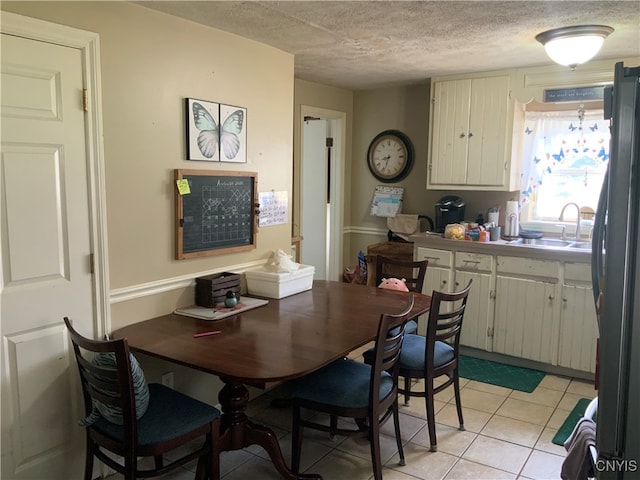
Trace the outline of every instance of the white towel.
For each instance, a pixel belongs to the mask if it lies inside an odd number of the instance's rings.
[[[589,450],[589,446],[595,446],[596,440],[596,424],[592,419],[583,417],[577,423],[573,431],[563,445],[568,452],[561,469],[561,478],[564,480],[587,480],[592,473],[592,467]]]

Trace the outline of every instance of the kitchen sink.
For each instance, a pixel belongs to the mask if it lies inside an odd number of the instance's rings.
[[[551,247],[567,247],[576,242],[559,239],[551,238],[542,238],[538,239],[525,239],[517,243],[528,246]]]
[[[591,242],[586,241],[588,242],[574,242],[569,245],[569,248],[578,249],[591,250],[592,246]]]

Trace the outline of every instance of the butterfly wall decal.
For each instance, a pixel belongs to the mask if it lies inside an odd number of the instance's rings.
[[[237,107],[202,101],[187,99],[187,113],[189,117],[188,144],[188,158],[192,160],[206,160],[217,161],[224,160],[236,162],[246,162],[245,149],[246,135],[244,131],[245,109]]]

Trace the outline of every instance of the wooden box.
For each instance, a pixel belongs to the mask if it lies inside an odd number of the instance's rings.
[[[240,274],[225,272],[196,278],[195,299],[196,306],[212,308],[217,304],[224,303],[225,297],[229,290],[239,295],[240,293]]]

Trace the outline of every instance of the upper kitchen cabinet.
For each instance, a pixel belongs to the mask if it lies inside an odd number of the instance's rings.
[[[517,190],[520,171],[517,155],[511,155],[518,137],[513,135],[515,120],[514,114],[516,102],[510,96],[510,75],[489,76],[433,80],[431,95],[429,158],[427,178],[427,189],[438,189],[512,191]]]

